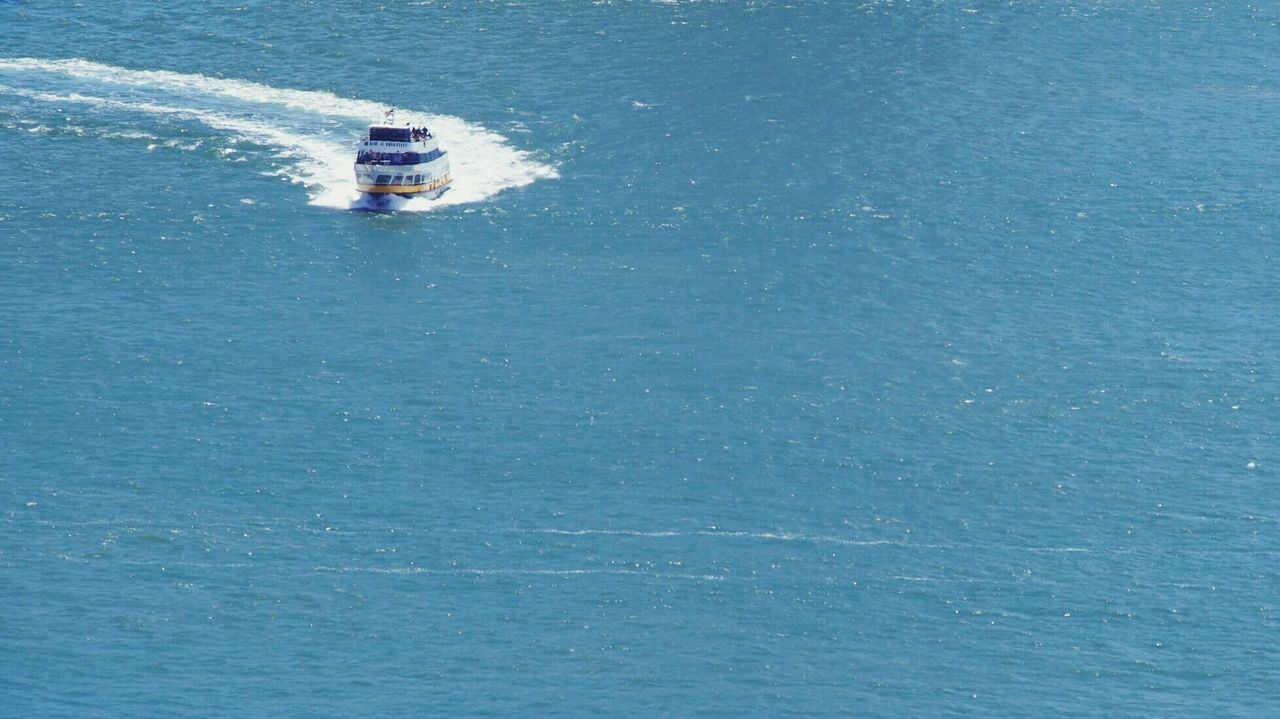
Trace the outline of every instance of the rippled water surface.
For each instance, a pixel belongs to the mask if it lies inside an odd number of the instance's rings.
[[[999,716],[1096,715],[1273,716],[1277,709],[1280,339],[1276,326],[1278,10],[1239,3],[681,2],[17,2],[0,3],[0,589],[0,716]],[[387,106],[439,134],[458,182],[439,202],[415,200],[396,213],[353,212],[352,150],[364,126]]]

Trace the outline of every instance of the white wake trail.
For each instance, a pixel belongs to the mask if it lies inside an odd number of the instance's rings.
[[[106,109],[191,120],[251,142],[276,149],[278,157],[287,162],[276,171],[308,188],[311,204],[345,209],[359,206],[352,168],[355,144],[368,122],[380,116],[386,105],[368,100],[343,98],[328,92],[278,88],[248,81],[158,70],[135,70],[79,59],[0,58],[0,92],[46,103],[71,103]],[[400,210],[423,211],[451,205],[484,201],[503,191],[559,176],[555,168],[512,146],[504,136],[458,117],[399,108],[400,120],[431,127],[449,153],[454,185],[438,200],[413,199],[400,203]]]

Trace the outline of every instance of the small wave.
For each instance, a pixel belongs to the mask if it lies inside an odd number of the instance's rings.
[[[372,567],[350,566],[315,566],[314,571],[332,573],[368,573],[398,575],[488,576],[550,576],[565,577],[595,575],[609,575],[640,576],[657,579],[673,579],[699,581],[723,581],[726,577],[722,575],[694,574],[650,572],[640,570],[626,569],[578,568],[560,569],[530,568],[452,568],[445,569],[422,567]]]
[[[568,536],[581,536],[596,535],[630,537],[666,538],[683,537],[703,537],[776,541],[792,541],[836,544],[848,546],[867,546],[890,545],[918,546],[894,540],[845,538],[828,535],[813,535],[787,532],[767,531],[696,530],[692,531],[656,530],[571,529],[551,528],[516,529],[515,531],[533,534],[548,534]]]
[[[521,533],[572,536],[586,536],[593,535],[654,538],[692,538],[701,537],[721,539],[738,539],[780,542],[794,542],[859,547],[895,547],[911,550],[976,551],[1006,551],[1036,553],[1086,554],[1098,551],[1092,548],[1075,546],[1023,546],[1000,544],[942,544],[893,539],[870,539],[846,537],[827,534],[809,534],[796,532],[705,529],[688,531],[660,530],[576,529],[553,528],[527,528],[511,530]],[[1107,549],[1108,553],[1128,553],[1122,549]]]
[[[542,528],[538,529],[517,530],[530,533],[572,536],[600,535],[646,537],[668,537],[685,536],[684,533],[673,531],[647,531],[625,530],[583,529],[569,529]]]

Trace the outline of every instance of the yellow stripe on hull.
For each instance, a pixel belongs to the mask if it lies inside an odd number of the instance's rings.
[[[429,183],[410,185],[378,185],[358,183],[357,187],[360,192],[371,194],[416,194],[434,191],[450,183],[451,177],[447,176]]]

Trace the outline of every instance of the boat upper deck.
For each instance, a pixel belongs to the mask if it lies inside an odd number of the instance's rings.
[[[360,164],[381,165],[414,165],[431,162],[447,154],[437,147],[426,152],[406,151],[388,151],[384,152],[363,150],[357,154],[356,163]]]

